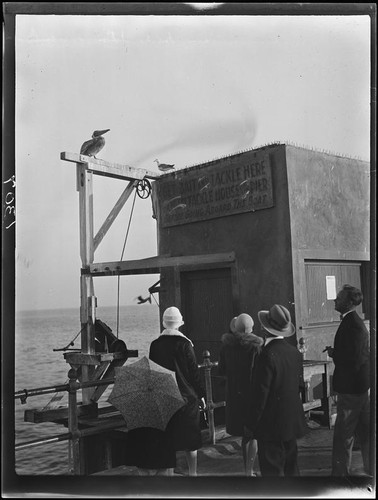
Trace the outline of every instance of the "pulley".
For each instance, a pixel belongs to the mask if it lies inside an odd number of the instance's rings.
[[[142,179],[137,183],[136,187],[136,191],[139,197],[143,199],[147,199],[150,195],[151,193],[152,187],[150,183],[147,179]]]

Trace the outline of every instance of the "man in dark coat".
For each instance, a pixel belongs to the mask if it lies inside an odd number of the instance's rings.
[[[341,322],[335,336],[334,347],[327,347],[328,355],[333,358],[335,367],[333,377],[333,388],[337,395],[337,416],[334,430],[332,464],[332,476],[346,476],[351,474],[351,464],[353,444],[355,434],[359,439],[365,472],[370,475],[369,460],[369,442],[370,406],[369,395],[370,381],[369,334],[362,320],[355,309],[363,301],[363,295],[359,289],[350,285],[344,285],[337,295],[335,302],[335,310],[341,313]]]
[[[290,313],[284,306],[275,304],[267,311],[259,311],[258,316],[266,336],[265,343],[259,356],[256,361],[251,400],[253,404],[250,409],[247,426],[253,437],[257,438],[259,463],[262,476],[294,476],[299,475],[297,460],[297,439],[303,436],[307,431],[307,427],[300,392],[303,387],[303,363],[302,356],[296,347],[289,344],[285,339],[295,333],[295,328],[291,321]]]

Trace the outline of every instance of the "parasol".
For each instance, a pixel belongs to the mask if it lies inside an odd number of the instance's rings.
[[[175,372],[164,368],[144,356],[138,361],[128,365],[115,368],[115,381],[113,389],[108,399],[111,404],[120,411],[126,422],[129,430],[142,427],[150,427],[164,430],[172,416],[185,404],[176,382]]]

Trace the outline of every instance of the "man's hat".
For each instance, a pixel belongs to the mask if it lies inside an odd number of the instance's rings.
[[[275,304],[271,307],[269,311],[258,311],[258,317],[260,322],[265,329],[273,335],[278,336],[289,337],[295,333],[295,328],[291,321],[291,316],[289,311],[284,306]]]

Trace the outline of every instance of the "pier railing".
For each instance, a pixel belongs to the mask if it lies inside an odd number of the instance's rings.
[[[210,352],[206,350],[203,353],[204,362],[198,366],[204,370],[205,383],[206,395],[206,410],[209,427],[209,431],[211,443],[215,444],[216,440],[215,435],[215,428],[214,409],[226,406],[226,401],[214,402],[213,399],[213,392],[212,387],[211,372],[212,368],[217,367],[219,362],[210,362]]]
[[[78,475],[82,474],[81,468],[80,451],[80,439],[89,436],[127,426],[126,422],[121,420],[116,422],[102,423],[92,428],[79,429],[78,407],[77,392],[84,388],[114,384],[115,378],[83,382],[77,381],[77,371],[71,367],[68,373],[69,383],[32,389],[25,389],[18,391],[14,394],[15,399],[20,399],[22,405],[26,403],[28,397],[68,391],[68,432],[44,438],[16,444],[15,449],[16,451],[24,449],[69,440],[71,441],[73,465],[73,474]],[[213,396],[211,376],[211,370],[218,365],[218,362],[210,362],[210,351],[203,351],[203,363],[198,365],[199,368],[204,370],[205,386],[206,392],[206,411],[209,428],[210,443],[215,444],[215,431],[214,410],[225,405],[225,401],[213,402]]]

